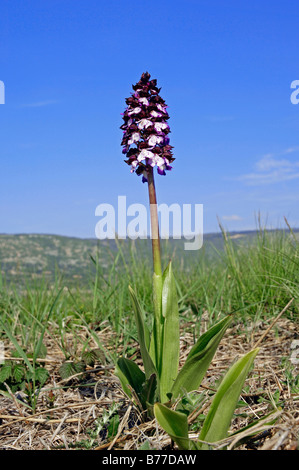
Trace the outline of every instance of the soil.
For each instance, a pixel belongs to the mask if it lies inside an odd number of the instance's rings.
[[[34,413],[25,405],[26,395],[22,392],[12,393],[9,389],[5,395],[0,396],[0,450],[51,450],[56,449],[67,450],[76,449],[89,450],[127,450],[144,449],[151,450],[177,449],[169,437],[159,426],[154,419],[146,419],[137,407],[123,392],[112,364],[99,360],[71,378],[62,379],[58,371],[64,359],[54,337],[46,337],[47,355],[43,362],[50,374],[49,379],[39,392]],[[299,324],[287,318],[279,318],[271,329],[269,320],[244,327],[236,326],[228,330],[211,364],[198,393],[205,399],[189,414],[190,437],[196,439],[197,435],[196,423],[207,411],[215,386],[226,370],[235,360],[258,344],[260,349],[253,368],[246,381],[232,424],[229,436],[225,441],[213,444],[214,449],[225,447],[230,450],[297,450],[299,431],[299,387],[298,380],[299,346]],[[193,335],[194,327],[193,323],[185,323],[181,330],[181,363],[183,363],[194,341]],[[260,421],[256,426],[254,435],[249,435],[245,431],[237,436],[232,434],[237,431],[241,431],[249,424],[268,415],[271,411],[275,420],[270,424]],[[102,342],[108,349],[112,343],[113,332],[103,324],[97,333]],[[132,344],[132,348],[138,350],[138,344]],[[206,327],[203,318],[202,331]]]

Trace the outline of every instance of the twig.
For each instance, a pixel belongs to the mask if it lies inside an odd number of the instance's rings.
[[[19,403],[18,402],[18,401],[15,396],[12,392],[10,388],[6,382],[4,382],[4,384],[10,396],[14,402],[20,414],[24,417],[24,414],[21,408]]]
[[[205,409],[209,406],[210,406],[212,400],[211,399],[202,406],[198,409],[198,408],[193,411],[190,415],[188,419],[188,423],[189,425],[194,421],[195,421],[200,414],[202,414]]]
[[[108,450],[111,450],[115,443],[119,437],[129,417],[132,407],[132,405],[130,405],[127,410],[119,426],[118,431],[115,437],[108,448]]]
[[[53,434],[50,441],[50,446],[51,446],[58,433],[59,433],[63,425],[63,423],[67,422],[67,419],[68,413],[67,411],[62,419],[61,419],[59,424]],[[78,421],[78,418],[75,420]]]
[[[61,362],[56,359],[44,358],[38,358],[36,359],[28,357],[26,359],[27,360],[31,362],[35,362],[33,361],[40,363],[44,362],[45,363],[57,363]],[[24,362],[25,360],[24,358],[20,357],[16,357],[6,356],[4,357],[4,361],[22,361]]]
[[[36,418],[35,417],[43,414],[47,414],[62,410],[66,408],[80,408],[89,406],[93,404],[97,404],[100,405],[104,404],[98,400],[96,401],[95,401],[80,403],[70,405],[70,404],[65,405],[58,407],[45,410],[38,412],[33,415],[28,417],[29,416],[18,417],[7,415],[0,416],[6,419],[12,419],[13,423],[21,421],[31,420],[31,421]],[[0,426],[0,429],[10,424],[12,423],[5,423]],[[45,422],[50,422],[50,420],[46,419]],[[112,402],[108,402],[109,405]]]
[[[285,312],[287,310],[294,300],[294,298],[292,298],[284,308],[277,316],[272,322],[268,328],[255,344],[253,348],[254,349],[262,342],[266,335],[267,335],[274,325],[278,320]]]
[[[57,423],[62,423],[66,422],[69,423],[74,422],[78,422],[79,418],[72,418],[64,419],[66,418],[58,419],[36,418],[29,416],[16,419],[11,423],[9,424],[14,424],[15,422],[24,421],[39,423],[41,424],[46,423],[52,424]],[[9,415],[2,415],[1,413],[0,418],[3,419],[9,419],[14,418],[13,416]]]

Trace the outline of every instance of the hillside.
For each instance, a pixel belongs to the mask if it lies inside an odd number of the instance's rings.
[[[54,235],[34,234],[18,234],[14,235],[0,234],[0,266],[2,276],[8,283],[12,282],[16,284],[44,279],[53,282],[57,274],[61,275],[71,283],[86,283],[94,273],[94,264],[91,260],[97,257],[102,270],[109,269],[120,248],[124,259],[128,259],[132,250],[140,257],[151,258],[151,240],[124,241],[85,239]],[[206,256],[210,257],[217,256],[217,250],[222,250],[223,238],[221,233],[205,234],[202,249],[197,251],[184,251],[184,240],[161,240],[162,252],[167,259],[171,258],[180,263],[196,262]],[[233,243],[247,243],[256,237],[256,231],[229,234]]]

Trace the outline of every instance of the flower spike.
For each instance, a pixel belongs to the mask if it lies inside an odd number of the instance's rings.
[[[132,86],[134,91],[129,98],[126,99],[127,108],[122,115],[124,123],[120,128],[123,130],[123,136],[121,144],[123,147],[122,153],[128,158],[124,161],[131,167],[131,173],[136,172],[137,175],[142,175],[142,181],[146,183],[148,173],[153,167],[157,166],[158,174],[165,175],[167,170],[171,170],[172,166],[170,165],[174,160],[172,152],[172,147],[169,143],[169,137],[170,129],[167,121],[169,117],[167,110],[167,106],[159,94],[161,89],[157,87],[157,79],[151,79],[150,73],[146,72],[141,75],[139,82]]]

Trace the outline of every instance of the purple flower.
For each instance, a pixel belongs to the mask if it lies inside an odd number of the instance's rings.
[[[172,147],[169,143],[169,137],[170,129],[167,121],[169,117],[166,104],[159,94],[160,90],[157,86],[157,80],[151,80],[150,74],[147,72],[142,74],[141,78],[137,84],[132,86],[134,91],[129,98],[126,99],[127,108],[122,115],[124,123],[121,127],[123,131],[123,136],[121,144],[123,147],[122,153],[126,154],[127,160],[124,161],[131,167],[131,172],[136,172],[137,175],[142,175],[143,181],[147,181],[147,171],[151,168],[157,166],[158,174],[163,175],[172,168],[170,165],[174,160],[172,152]]]
[[[139,121],[138,122],[138,128],[142,130],[145,129],[146,129],[153,125],[153,122],[151,120],[144,118]]]
[[[140,133],[136,132],[134,132],[131,136],[129,140],[128,141],[128,145],[134,144],[134,143],[139,141],[140,137]]]
[[[159,135],[151,134],[148,139],[148,144],[150,147],[154,147],[157,145],[155,144],[160,144],[164,141],[164,137],[161,135]]]
[[[139,107],[134,107],[136,108],[132,108],[128,109],[128,115],[130,116],[136,114],[136,115],[141,113],[142,109]]]

